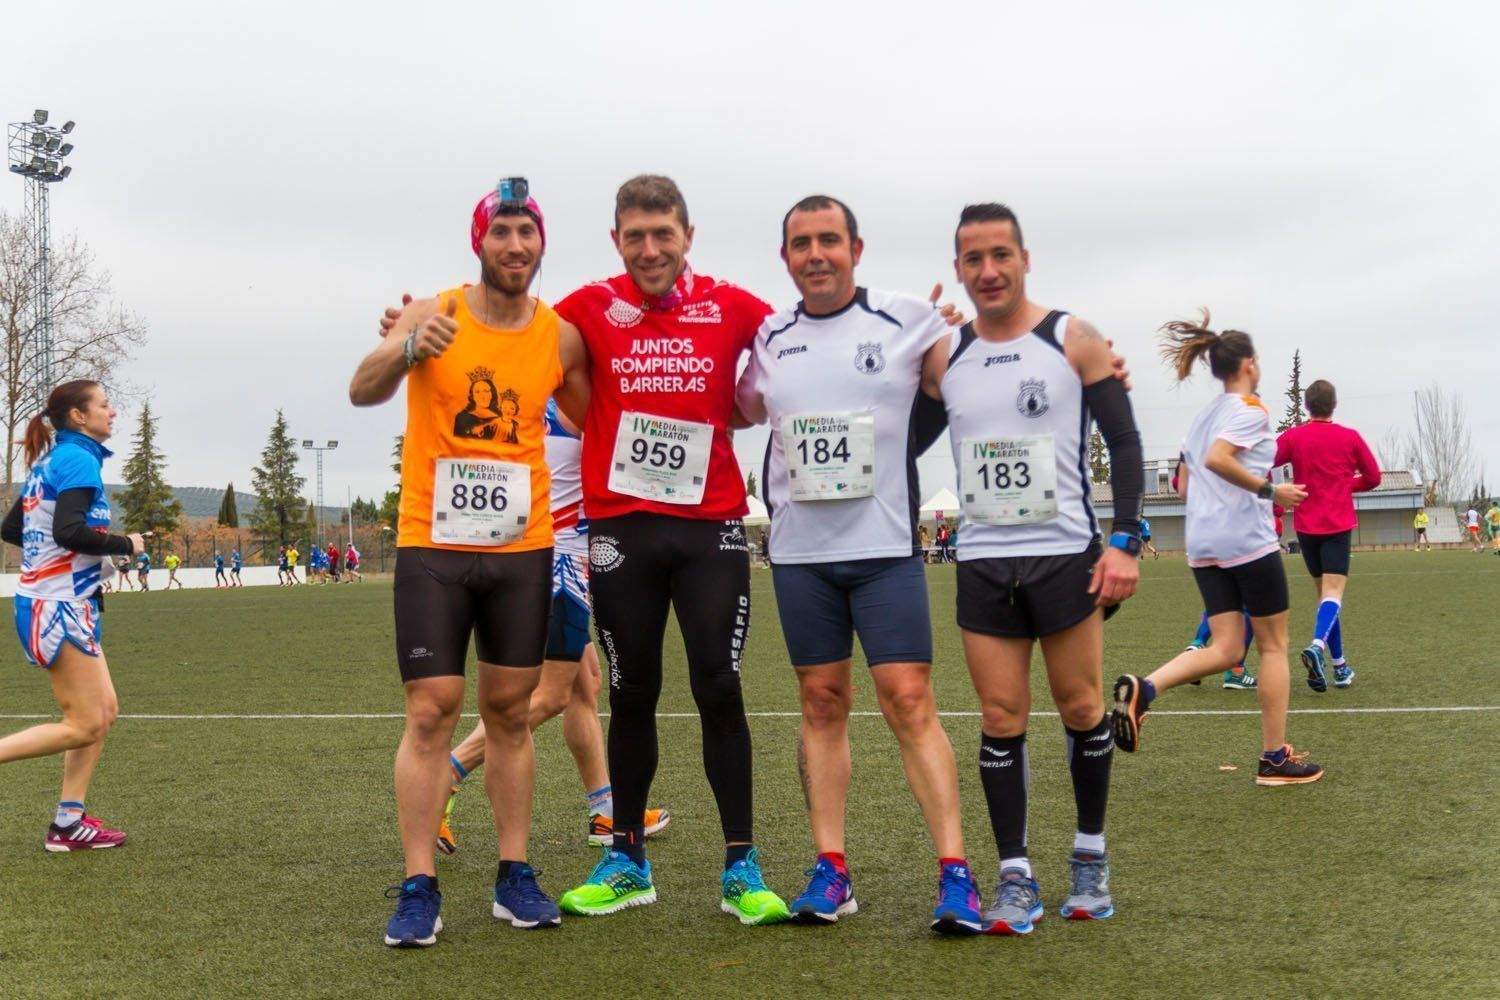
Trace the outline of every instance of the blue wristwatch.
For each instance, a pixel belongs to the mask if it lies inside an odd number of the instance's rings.
[[[1115,532],[1110,536],[1108,543],[1110,547],[1115,548],[1134,556],[1138,556],[1142,546],[1140,537],[1122,532]]]

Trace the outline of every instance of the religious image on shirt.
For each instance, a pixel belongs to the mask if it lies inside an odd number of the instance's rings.
[[[470,382],[465,408],[455,417],[454,436],[499,441],[512,444],[519,443],[519,394],[511,387],[501,392],[497,389],[491,368],[480,366],[467,373]]]

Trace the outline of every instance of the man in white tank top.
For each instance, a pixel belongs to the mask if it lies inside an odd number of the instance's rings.
[[[1053,697],[1065,726],[1078,822],[1070,863],[1072,885],[1060,913],[1069,919],[1102,919],[1113,914],[1103,826],[1114,743],[1101,689],[1104,611],[1131,596],[1137,583],[1142,465],[1139,440],[1124,383],[1116,378],[1110,345],[1090,323],[1029,301],[1024,284],[1030,263],[1017,218],[1005,205],[990,204],[965,207],[957,229],[955,269],[977,309],[976,319],[954,336],[942,363],[923,375],[923,392],[944,401],[964,514],[958,537],[958,622],[983,715],[979,765],[1001,862],[1000,883],[985,919],[989,933],[1028,934],[1044,911],[1026,848],[1028,761],[1025,738],[1030,705],[1029,667],[1033,643],[1040,641]],[[1110,541],[1103,547],[1088,493],[1086,445],[1091,418],[1097,422],[1110,450],[1116,516]]]
[[[898,741],[908,782],[922,810],[939,859],[939,895],[930,926],[939,933],[972,934],[982,930],[981,900],[964,853],[956,767],[952,747],[939,719],[931,682],[932,643],[926,579],[917,532],[916,414],[923,365],[942,359],[949,329],[941,314],[923,299],[857,287],[853,273],[864,248],[853,213],[837,199],[814,195],[797,203],[784,218],[782,257],[803,299],[764,320],[751,347],[751,360],[736,389],[740,418],[772,427],[762,478],[771,519],[769,552],[783,633],[798,680],[802,711],[799,762],[816,854],[807,889],[790,905],[795,921],[829,924],[858,909],[845,856],[844,822],[851,758],[847,722],[853,696],[851,673],[854,634],[859,636],[883,715]]]

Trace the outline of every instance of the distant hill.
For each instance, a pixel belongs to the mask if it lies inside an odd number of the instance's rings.
[[[217,518],[224,491],[221,487],[173,487],[173,494],[182,506],[184,516],[190,518]],[[258,496],[237,490],[235,494],[237,509],[242,525],[247,525],[250,514],[258,503]],[[339,506],[326,506],[321,509],[320,516],[327,523],[338,523],[344,518],[346,508]],[[119,510],[119,496],[127,487],[122,484],[105,484],[112,506]]]

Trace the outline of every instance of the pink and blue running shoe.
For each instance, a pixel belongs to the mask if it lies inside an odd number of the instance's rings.
[[[792,921],[803,924],[818,925],[835,923],[841,917],[858,912],[858,905],[853,895],[851,878],[845,873],[841,873],[833,863],[820,857],[813,868],[804,873],[811,878],[804,892],[792,902]]]
[[[934,909],[931,929],[937,933],[951,935],[973,935],[983,932],[982,900],[969,866],[963,863],[944,864],[940,875],[938,901]]]

